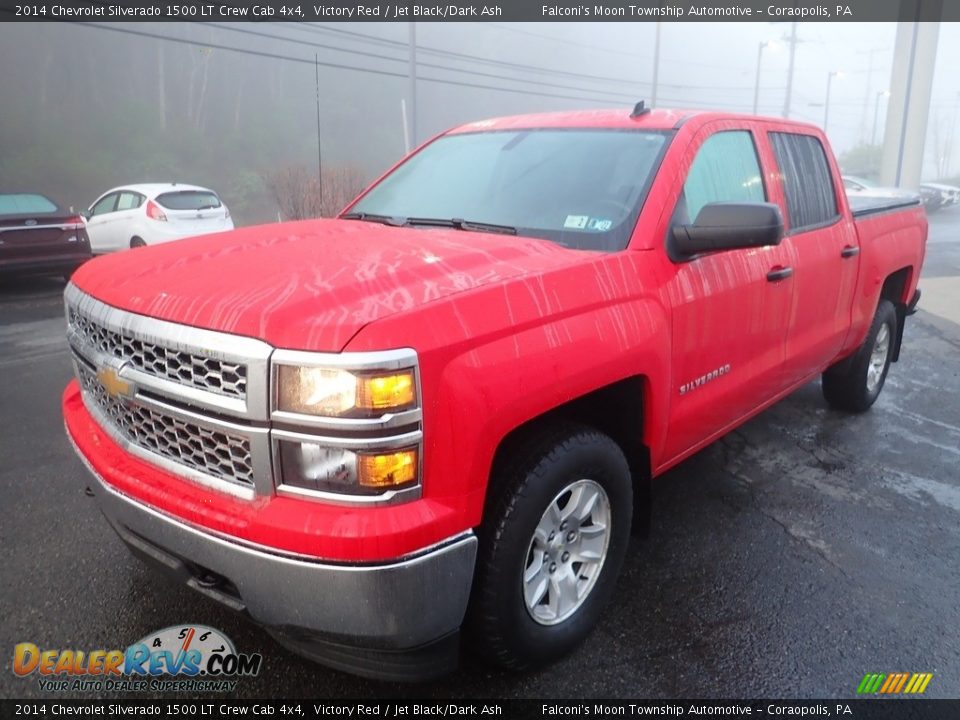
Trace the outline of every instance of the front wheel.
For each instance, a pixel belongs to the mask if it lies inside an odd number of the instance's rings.
[[[885,299],[880,301],[870,328],[864,341],[853,357],[827,369],[822,375],[822,390],[825,398],[832,407],[850,412],[863,412],[870,408],[881,392],[890,366],[898,325],[897,313],[893,304]]]
[[[498,469],[494,492],[480,536],[477,576],[468,624],[474,645],[486,659],[505,667],[524,669],[555,660],[578,645],[589,634],[613,591],[629,539],[632,514],[632,488],[629,467],[620,447],[606,435],[585,427],[569,426],[542,435]]]

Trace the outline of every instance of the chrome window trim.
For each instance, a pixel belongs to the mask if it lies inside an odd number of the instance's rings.
[[[231,397],[170,381],[171,386],[161,385],[160,381],[167,380],[144,373],[155,381],[152,386],[159,392],[187,399],[186,387],[190,387],[189,400],[192,404],[245,419],[265,421],[269,419],[269,385],[271,345],[253,338],[183,325],[138,314],[116,308],[94,298],[70,283],[64,292],[65,304],[110,330],[171,349],[223,361],[243,364],[247,366],[246,391],[244,399],[234,398],[244,404],[243,410],[238,412],[236,403],[223,402]]]

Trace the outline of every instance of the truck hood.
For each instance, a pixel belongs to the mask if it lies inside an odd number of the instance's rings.
[[[112,306],[158,319],[262,339],[276,347],[331,352],[339,352],[362,327],[376,320],[474,288],[579,262],[593,253],[573,250],[542,240],[444,229],[400,228],[349,220],[313,220],[248,228],[104,256],[83,265],[72,277],[79,289]]]

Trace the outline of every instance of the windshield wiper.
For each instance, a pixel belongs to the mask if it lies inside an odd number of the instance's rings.
[[[463,231],[495,233],[513,235],[517,235],[517,228],[512,226],[470,221],[456,218],[451,219],[433,218],[415,218],[411,217],[406,219],[404,224],[408,226],[425,226],[448,227]]]
[[[339,216],[340,219],[357,220],[369,222],[373,222],[398,227],[404,224],[403,220],[391,216],[374,214],[362,212],[351,212]]]

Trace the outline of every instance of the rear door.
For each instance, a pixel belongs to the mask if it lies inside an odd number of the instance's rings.
[[[673,378],[665,457],[674,458],[720,433],[780,390],[786,326],[794,290],[788,274],[783,280],[778,275],[792,263],[788,249],[779,246],[710,253],[671,264],[666,286],[672,314]],[[708,126],[695,137],[681,165],[689,167],[672,212],[671,225],[690,223],[705,204],[712,202],[771,202],[764,166],[770,166],[768,157],[762,161],[754,127],[726,121]]]
[[[130,246],[130,243],[134,236],[138,236],[141,220],[144,216],[143,204],[146,198],[141,194],[130,190],[120,191],[110,228],[110,234],[116,249],[124,249]]]
[[[118,232],[116,226],[117,217],[115,213],[120,192],[112,192],[97,200],[90,208],[87,223],[87,229],[92,251],[96,254],[115,251],[119,248]]]
[[[836,175],[820,138],[813,134],[791,131],[768,133],[782,185],[786,234],[783,244],[791,249],[796,258],[794,277],[796,300],[786,337],[785,382],[791,384],[801,381],[820,371],[828,361],[837,356],[850,326],[853,295],[857,278],[860,250],[855,227],[843,216],[841,197],[843,190],[834,183]]]

